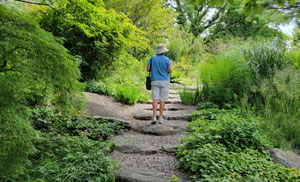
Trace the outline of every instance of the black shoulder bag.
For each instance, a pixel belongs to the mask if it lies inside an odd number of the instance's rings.
[[[151,90],[151,72],[152,62],[152,58],[151,56],[150,65],[150,69],[149,74],[146,78],[146,88],[147,90]]]

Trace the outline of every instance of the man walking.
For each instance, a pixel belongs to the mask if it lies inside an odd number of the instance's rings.
[[[168,50],[165,46],[164,44],[159,44],[156,50],[155,51],[156,55],[150,58],[148,63],[147,70],[149,73],[151,70],[151,82],[152,98],[153,102],[152,105],[153,113],[152,124],[156,124],[157,123],[157,119],[156,115],[158,102],[160,102],[160,113],[158,123],[161,124],[164,122],[163,116],[163,112],[165,107],[165,102],[168,101],[170,78],[169,73],[173,72],[172,71],[170,59],[168,57],[164,56],[164,53],[168,52]]]

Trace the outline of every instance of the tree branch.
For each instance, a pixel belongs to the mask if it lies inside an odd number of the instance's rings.
[[[223,7],[221,7],[217,13],[211,18],[212,19],[208,21],[206,26],[204,26],[204,30],[205,30],[210,27],[216,23],[216,19],[217,21],[223,14],[226,8],[226,4],[224,4]]]
[[[1,69],[2,68],[6,67],[7,63],[7,60],[5,58],[4,61],[3,65],[1,65]]]
[[[30,4],[40,5],[47,6],[55,10],[56,10],[54,7],[46,3],[33,2],[24,0],[14,0],[16,1]]]
[[[9,71],[13,71],[15,67],[15,65],[14,65],[10,68],[0,68],[0,73],[3,72]]]

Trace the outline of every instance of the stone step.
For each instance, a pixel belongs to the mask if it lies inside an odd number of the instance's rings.
[[[109,139],[111,140],[118,144],[135,145],[148,145],[152,146],[156,148],[162,148],[162,146],[169,145],[176,145],[180,143],[181,134],[165,136],[155,136],[143,134],[131,130],[112,137]]]
[[[136,128],[133,128],[134,131],[145,134],[155,135],[160,136],[171,135],[184,132],[187,131],[187,128],[185,127],[175,125],[157,124],[153,125],[152,124],[148,125],[143,125]]]
[[[179,101],[180,97],[178,94],[174,95],[176,94],[172,95],[174,94],[170,94],[168,98],[171,99],[178,99]]]
[[[115,160],[118,161],[121,166],[117,173],[117,182],[165,182],[169,179],[171,179],[173,174],[174,174],[178,177],[180,181],[184,182],[191,181],[188,176],[190,176],[182,171],[177,169],[176,166],[178,159],[174,156],[163,153],[159,153],[150,155],[130,154],[124,154],[117,151],[114,151],[112,155]]]
[[[164,182],[167,180],[164,178],[159,176],[163,176],[163,173],[153,169],[143,168],[138,168],[126,166],[123,166],[118,170],[117,175],[117,181],[120,182]]]
[[[180,120],[191,121],[191,117],[190,116],[193,111],[181,110],[183,111],[168,111],[164,112],[164,119],[167,120]],[[138,120],[151,120],[153,115],[152,114],[151,110],[146,111],[142,110],[140,110],[140,111],[133,114],[133,117]]]
[[[115,150],[116,150],[122,153],[129,154],[142,154],[140,155],[154,154],[160,152],[165,152],[169,154],[175,155],[177,150],[177,145],[175,144],[167,144],[163,146],[159,147],[161,148],[151,146],[149,145],[141,145],[123,144],[117,144],[115,148]]]
[[[179,91],[177,90],[170,89],[169,92],[169,94],[178,94]]]
[[[173,99],[175,100],[170,100],[164,103],[169,104],[181,104],[181,100],[179,99]],[[148,100],[147,102],[146,100],[146,104],[152,104],[153,101],[152,100]],[[158,101],[158,103],[159,103],[159,102]]]
[[[129,131],[121,134],[117,136],[110,138],[110,140],[115,142],[116,144],[115,150],[116,150],[123,153],[128,153],[135,154],[133,153],[144,154],[153,154],[159,152],[166,152],[172,154],[176,153],[176,146],[181,143],[180,142],[180,141],[183,137],[183,135],[179,133],[177,134],[161,136],[151,135],[144,134],[133,131]]]
[[[197,86],[198,85],[185,85],[174,83],[171,84],[171,89],[174,90],[172,89],[176,90],[174,89],[183,90],[181,89],[196,90],[198,88],[200,88],[204,86],[201,84]]]
[[[169,111],[175,111],[182,110],[184,109],[178,108],[165,108],[164,111],[168,110]],[[152,108],[147,108],[144,110],[152,111]],[[158,109],[157,107],[157,111],[160,111],[159,107]]]
[[[196,110],[194,106],[185,105],[179,104],[168,104],[165,106],[165,110],[171,111],[188,110]],[[136,107],[138,109],[133,110],[133,112],[143,110],[148,110],[146,111],[152,110],[152,103],[150,104],[137,104]],[[158,108],[159,110],[159,106],[158,104]]]
[[[115,150],[117,150],[123,153],[134,154],[134,153],[141,154],[153,154],[158,152],[162,149],[158,148],[148,145],[136,145],[120,143],[116,145]]]

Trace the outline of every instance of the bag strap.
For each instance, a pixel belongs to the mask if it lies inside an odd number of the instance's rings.
[[[151,57],[150,62],[150,67],[149,76],[151,76],[152,63],[152,58],[154,57]]]

